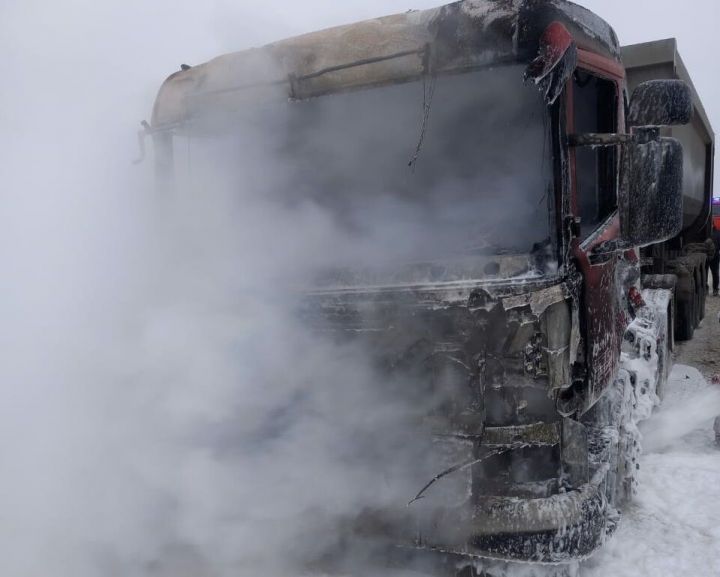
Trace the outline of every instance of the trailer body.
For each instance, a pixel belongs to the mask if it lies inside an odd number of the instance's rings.
[[[675,335],[678,340],[689,340],[704,316],[707,293],[707,275],[706,262],[712,259],[715,250],[710,238],[713,225],[713,208],[715,136],[699,94],[679,53],[676,39],[666,39],[623,47],[622,56],[626,71],[628,88],[630,92],[643,82],[658,79],[681,79],[691,88],[694,109],[691,122],[686,125],[664,128],[664,133],[677,139],[682,143],[684,156],[683,177],[683,226],[681,232],[673,238],[643,250],[643,270],[649,284],[656,286],[660,282],[668,282],[667,274],[676,275],[674,308],[675,312]]]

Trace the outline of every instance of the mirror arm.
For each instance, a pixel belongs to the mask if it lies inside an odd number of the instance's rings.
[[[614,133],[595,133],[569,134],[567,137],[568,146],[573,147],[600,147],[621,146],[634,142],[637,144],[646,144],[660,139],[660,127],[656,126],[637,126],[632,128],[632,134]]]
[[[137,134],[139,154],[138,158],[133,160],[133,164],[137,165],[142,163],[145,160],[146,154],[145,137],[152,134],[152,129],[149,123],[144,119],[141,123],[142,129]]]
[[[629,143],[633,140],[634,136],[630,134],[610,133],[587,133],[583,134],[571,134],[567,136],[569,147],[605,147],[621,145]]]
[[[656,126],[637,126],[632,128],[633,136],[637,144],[647,144],[654,141],[659,141],[660,137],[660,127]]]

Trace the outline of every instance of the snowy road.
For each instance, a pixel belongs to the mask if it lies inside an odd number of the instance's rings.
[[[663,404],[643,428],[645,452],[641,460],[640,488],[634,504],[624,515],[619,529],[603,550],[587,563],[583,577],[720,577],[720,450],[715,443],[712,428],[713,417],[720,412],[720,386],[707,383],[720,368],[720,327],[717,316],[720,306],[720,299],[709,299],[707,315],[693,340],[677,347],[676,362],[694,365],[678,364],[674,367]]]
[[[720,576],[720,451],[715,444],[712,428],[713,415],[720,412],[720,387],[708,384],[697,369],[681,365],[675,365],[665,402],[644,428],[645,441],[649,448],[641,459],[640,489],[634,504],[624,515],[619,529],[603,550],[587,563],[585,577],[703,577]]]

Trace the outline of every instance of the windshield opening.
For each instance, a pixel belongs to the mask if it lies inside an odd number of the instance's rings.
[[[284,219],[313,212],[328,237],[321,254],[308,257],[307,278],[323,286],[440,282],[553,274],[556,268],[556,250],[550,215],[554,201],[549,115],[539,91],[523,82],[523,66],[515,65],[280,104],[271,98],[245,106],[236,120],[224,124],[223,135],[176,137],[176,161],[181,183],[199,195],[210,186],[222,186],[234,192],[243,209],[274,206],[281,214],[268,224],[298,236],[287,241],[302,246],[305,237],[319,234],[318,229],[303,231],[296,222],[284,227]],[[420,142],[418,158],[412,161]]]

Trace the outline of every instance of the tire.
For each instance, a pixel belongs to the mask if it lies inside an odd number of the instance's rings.
[[[707,286],[708,280],[707,268],[704,262],[700,268],[701,283],[700,288],[700,292],[701,298],[699,314],[701,322],[705,317],[706,305],[706,301],[708,294],[708,290]]]
[[[696,329],[699,325],[704,317],[705,299],[705,290],[703,287],[703,283],[704,275],[700,266],[697,266],[695,272],[695,283],[696,305],[695,311],[696,325]]]
[[[705,308],[707,292],[707,273],[706,269],[707,255],[703,252],[694,252],[685,257],[686,262],[692,266],[693,277],[695,282],[695,326],[698,327],[705,315]]]
[[[680,341],[687,341],[692,339],[697,322],[697,310],[699,303],[697,297],[695,267],[690,258],[684,257],[668,263],[668,269],[678,277],[675,292],[675,340]]]
[[[701,300],[700,295],[701,291],[700,282],[698,278],[699,274],[697,265],[696,267],[695,259],[691,259],[693,286],[693,291],[692,295],[693,303],[693,308],[692,315],[694,328],[698,327],[700,323],[700,318]]]
[[[694,299],[691,294],[687,296],[691,298],[679,297],[676,304],[675,335],[677,341],[688,341],[692,339],[694,335],[695,325]]]

